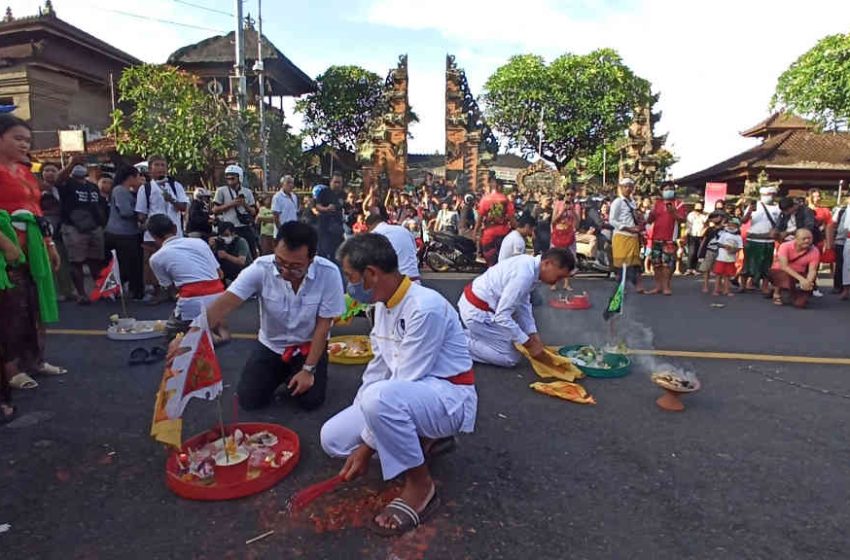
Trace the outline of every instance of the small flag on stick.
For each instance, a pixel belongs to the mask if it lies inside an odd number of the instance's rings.
[[[606,321],[616,314],[622,314],[623,308],[627,270],[625,263],[622,270],[622,277],[620,282],[609,300],[608,304],[603,312],[603,317]]]

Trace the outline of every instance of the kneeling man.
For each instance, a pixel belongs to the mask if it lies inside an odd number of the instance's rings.
[[[461,319],[467,329],[470,355],[474,361],[505,367],[512,367],[519,362],[521,355],[513,345],[517,343],[525,346],[532,357],[538,357],[544,352],[545,348],[540,338],[532,312],[531,295],[538,281],[552,286],[570,275],[576,263],[571,250],[551,248],[540,256],[519,255],[500,262],[467,285],[458,302]]]
[[[477,408],[477,396],[467,342],[456,311],[439,293],[415,283],[399,272],[397,254],[386,237],[369,233],[352,237],[339,250],[338,258],[349,283],[349,293],[360,302],[376,304],[374,326],[370,336],[374,357],[364,371],[362,384],[352,405],[329,420],[321,430],[321,445],[330,456],[347,458],[340,473],[347,481],[366,473],[371,456],[377,452],[385,481],[404,473],[405,482],[402,494],[374,519],[373,529],[382,534],[401,534],[417,526],[433,514],[439,503],[424,456],[435,452],[436,447],[449,443],[457,433],[473,431]]]

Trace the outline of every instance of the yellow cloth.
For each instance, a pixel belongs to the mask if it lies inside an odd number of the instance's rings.
[[[637,235],[633,236],[622,235],[615,233],[612,238],[612,254],[613,266],[615,269],[622,268],[623,265],[628,266],[638,266],[641,264],[640,255],[640,239]]]
[[[594,398],[586,392],[586,391],[581,385],[564,381],[557,381],[548,383],[536,382],[529,385],[532,389],[543,394],[582,404],[596,404]]]
[[[562,356],[557,353],[557,347],[546,347],[546,355],[548,359],[548,363],[531,357],[526,348],[519,344],[515,344],[518,351],[528,358],[536,374],[543,378],[554,378],[570,382],[583,378],[584,374],[573,364],[569,358]]]

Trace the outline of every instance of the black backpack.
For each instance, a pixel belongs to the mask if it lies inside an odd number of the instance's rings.
[[[144,185],[146,199],[147,205],[148,213],[150,213],[150,202],[152,190],[152,185],[150,181],[146,181]],[[173,178],[169,176],[166,180],[172,191],[176,200],[177,194],[175,182]],[[182,217],[182,211],[181,214]]]

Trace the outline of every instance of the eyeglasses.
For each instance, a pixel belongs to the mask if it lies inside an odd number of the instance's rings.
[[[282,274],[286,272],[293,276],[304,276],[309,265],[309,263],[282,263],[276,259],[273,261],[278,272]]]

